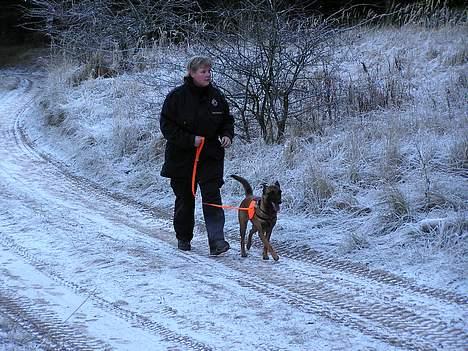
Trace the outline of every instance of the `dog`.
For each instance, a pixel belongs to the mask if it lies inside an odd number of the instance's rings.
[[[247,180],[237,175],[231,175],[231,177],[238,181],[243,185],[245,192],[245,197],[240,204],[240,208],[246,209],[249,208],[249,211],[245,210],[239,210],[238,215],[240,231],[241,257],[247,257],[245,242],[245,237],[248,221],[252,222],[252,228],[249,233],[247,244],[247,250],[250,250],[253,235],[257,232],[264,246],[263,253],[263,260],[269,260],[268,251],[276,262],[280,258],[270,243],[270,239],[272,231],[277,221],[277,214],[279,211],[281,202],[281,188],[278,180],[272,185],[263,184],[263,193],[261,197],[255,197],[251,186]]]

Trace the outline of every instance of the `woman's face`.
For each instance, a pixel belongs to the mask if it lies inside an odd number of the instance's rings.
[[[211,67],[207,66],[203,66],[198,68],[198,69],[194,71],[190,71],[190,75],[193,79],[194,84],[197,86],[201,87],[205,87],[209,85],[211,81]]]

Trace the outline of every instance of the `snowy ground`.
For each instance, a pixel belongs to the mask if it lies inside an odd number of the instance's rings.
[[[432,289],[386,272],[370,271],[360,264],[330,259],[313,252],[285,252],[278,263],[261,261],[258,246],[248,259],[241,259],[235,249],[223,258],[208,258],[204,236],[196,236],[193,252],[185,253],[176,249],[167,214],[154,212],[108,193],[66,173],[54,160],[48,159],[28,139],[22,128],[37,111],[34,104],[35,80],[10,71],[18,85],[1,93],[1,184],[2,200],[0,210],[1,311],[36,337],[44,348],[79,350],[91,349],[152,350],[335,350],[462,349],[466,335],[464,320],[467,302],[465,297],[441,290]]]
[[[132,197],[131,187],[125,189],[101,181],[102,172],[96,178],[79,167],[84,161],[71,158],[65,142],[59,143],[60,133],[41,129],[41,111],[36,99],[44,87],[42,74],[6,69],[1,73],[0,104],[0,257],[2,273],[0,277],[0,350],[32,349],[103,350],[328,350],[463,350],[466,346],[467,332],[466,322],[467,312],[466,281],[458,269],[452,269],[446,255],[419,262],[399,256],[400,246],[388,247],[383,239],[374,239],[369,250],[355,251],[345,258],[336,253],[345,252],[343,236],[335,233],[348,229],[339,223],[340,215],[311,217],[286,211],[274,233],[273,243],[281,257],[279,262],[262,261],[260,245],[253,246],[248,259],[241,259],[238,251],[235,215],[227,214],[227,236],[233,247],[223,258],[208,258],[206,236],[199,217],[192,253],[178,252],[171,228],[171,198],[167,192],[158,192],[159,182],[146,192],[159,195],[158,202]],[[226,183],[226,202],[234,201],[241,193],[238,184]],[[268,171],[276,166],[269,160],[255,159]],[[127,169],[114,169],[115,173],[131,170]]]

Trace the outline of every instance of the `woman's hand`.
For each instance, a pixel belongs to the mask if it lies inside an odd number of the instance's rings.
[[[224,148],[229,148],[231,145],[231,139],[229,137],[225,136],[223,136],[220,140],[221,146]]]
[[[203,137],[199,136],[195,136],[194,145],[196,147],[197,147],[201,144]]]

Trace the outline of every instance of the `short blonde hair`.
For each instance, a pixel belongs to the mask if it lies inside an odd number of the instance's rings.
[[[203,56],[192,56],[187,63],[187,68],[188,72],[193,72],[204,66],[212,67],[212,61],[209,57]]]

